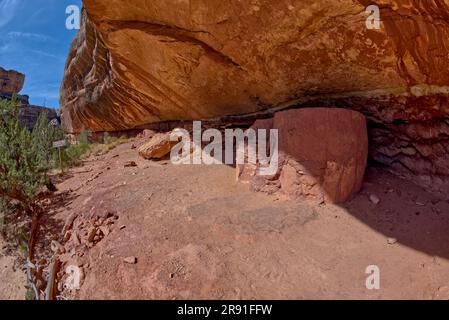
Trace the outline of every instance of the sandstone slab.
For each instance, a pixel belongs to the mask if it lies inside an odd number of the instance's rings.
[[[277,175],[266,177],[257,175],[257,166],[250,164],[238,167],[238,180],[251,183],[254,190],[272,193],[279,191],[292,198],[305,198],[320,202],[342,203],[346,201],[359,191],[362,185],[368,154],[368,137],[365,117],[357,112],[343,109],[331,108],[314,108],[293,110],[277,113],[272,121],[273,129],[278,129],[279,139],[280,165]],[[269,123],[256,122],[255,128],[266,127]]]

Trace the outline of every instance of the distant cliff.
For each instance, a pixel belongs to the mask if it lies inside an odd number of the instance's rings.
[[[49,119],[50,120],[57,118],[58,116],[55,110],[49,108],[38,106],[30,105],[28,95],[19,95],[18,93],[22,90],[25,80],[25,75],[19,72],[12,70],[6,70],[0,66],[0,99],[4,99],[11,100],[14,94],[17,98],[17,99],[21,104],[22,114],[21,112],[20,121],[22,126],[30,130],[33,128],[41,112],[47,111]]]
[[[5,70],[4,68],[0,67],[0,93],[6,94],[10,94],[17,93],[21,91],[23,87],[25,79],[25,75],[19,72],[12,70]]]

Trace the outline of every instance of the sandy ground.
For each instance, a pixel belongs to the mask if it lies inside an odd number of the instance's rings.
[[[432,299],[449,299],[449,201],[425,191],[380,169],[369,168],[363,189],[357,197],[343,206],[329,205],[311,206],[306,203],[250,192],[247,185],[236,183],[234,169],[227,166],[175,166],[166,162],[154,162],[140,159],[129,142],[103,156],[89,158],[83,166],[73,169],[65,180],[58,184],[59,192],[50,200],[44,239],[39,244],[39,253],[49,249],[48,234],[62,242],[61,231],[66,220],[72,213],[75,217],[72,235],[65,245],[66,253],[60,258],[79,267],[83,274],[80,290],[60,293],[66,299]],[[97,221],[97,217],[109,218],[111,233],[93,244],[85,242],[89,227]],[[366,267],[376,265],[380,270],[380,290],[366,289]],[[131,265],[123,260],[128,257],[137,257],[137,263]],[[381,200],[375,205],[368,199],[373,193]],[[136,167],[123,167],[130,161],[135,161]],[[81,243],[74,240],[74,233],[78,234]]]
[[[17,258],[6,253],[6,250],[3,249],[6,244],[0,235],[0,300],[24,300],[26,295],[26,276],[24,272],[17,265]]]
[[[325,205],[313,207],[298,201],[290,201],[249,191],[248,186],[235,182],[234,168],[226,166],[175,166],[169,163],[141,160],[128,142],[102,157],[90,159],[76,174],[59,185],[60,193],[72,189],[70,202],[56,210],[56,218],[63,219],[74,212],[77,216],[75,224],[84,226],[96,216],[114,215],[118,217],[110,234],[91,248],[81,245],[74,248],[67,244],[73,262],[82,268],[85,278],[74,298],[89,299],[349,299],[434,299],[449,298],[449,202],[379,169],[369,169],[362,192],[345,206]],[[367,290],[366,285],[366,269],[371,264],[380,268],[381,290]],[[375,206],[368,198],[374,193],[382,201]],[[137,264],[124,263],[125,257],[137,257]],[[128,161],[136,161],[137,167],[123,168]]]

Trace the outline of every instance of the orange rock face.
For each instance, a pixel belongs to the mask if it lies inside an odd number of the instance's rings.
[[[136,0],[131,2],[122,0],[83,0],[86,13],[81,31],[74,43],[68,61],[62,93],[63,117],[68,131],[78,131],[83,127],[96,131],[125,129],[163,120],[196,119],[259,111],[306,99],[336,95],[342,96],[405,95],[430,95],[447,91],[444,87],[449,85],[449,73],[447,51],[449,44],[449,27],[445,21],[449,14],[449,8],[444,1],[397,1],[394,5],[387,1],[373,1],[380,5],[383,24],[381,30],[368,30],[365,24],[368,15],[364,9],[372,2],[347,0],[331,1],[281,0],[236,1],[200,0],[195,2],[171,0]]]
[[[449,184],[449,4],[443,0],[400,0],[392,2],[385,0],[338,0],[334,1],[310,0],[281,0],[231,1],[213,0],[184,1],[172,0],[84,0],[83,26],[72,46],[68,59],[61,93],[62,119],[68,132],[78,132],[85,128],[94,131],[111,131],[135,128],[145,124],[168,120],[206,119],[229,115],[278,110],[290,106],[306,107],[335,106],[361,111],[369,118],[372,153],[375,160],[391,166],[397,172],[415,177],[428,186]],[[380,29],[368,29],[365,22],[369,15],[364,9],[371,4],[379,5],[382,23]]]

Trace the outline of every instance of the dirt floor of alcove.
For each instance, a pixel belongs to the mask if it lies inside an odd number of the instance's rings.
[[[332,205],[313,206],[307,203],[251,192],[246,185],[236,183],[234,169],[227,166],[175,166],[168,162],[156,162],[140,159],[131,140],[104,155],[88,158],[82,166],[71,170],[63,181],[57,184],[59,191],[48,201],[49,209],[47,222],[54,227],[45,229],[63,242],[60,230],[70,215],[76,216],[72,232],[80,234],[81,244],[74,244],[72,240],[64,244],[66,252],[61,259],[80,268],[83,275],[80,290],[59,293],[60,299],[428,299],[449,299],[449,202],[379,168],[368,169],[362,191],[351,201],[342,206]],[[113,216],[109,234],[94,244],[84,242],[83,235],[96,216]],[[380,290],[366,289],[366,267],[376,264],[380,270]],[[49,252],[49,239],[38,244],[38,252]],[[377,205],[368,198],[374,194],[381,200]],[[124,262],[127,257],[137,258],[135,265]],[[137,166],[124,167],[133,160]]]

